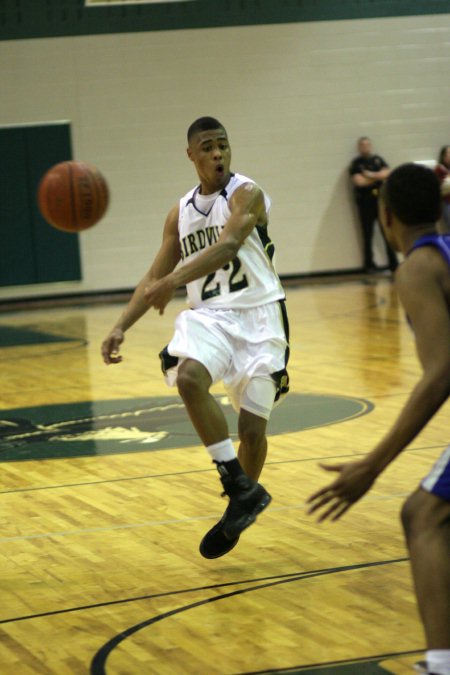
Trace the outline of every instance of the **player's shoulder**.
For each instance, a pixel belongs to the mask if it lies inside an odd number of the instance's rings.
[[[257,185],[255,180],[245,175],[238,173],[234,173],[230,175],[230,179],[225,189],[226,192],[230,195],[241,188],[246,185]]]
[[[240,173],[238,181],[234,183],[233,187],[228,194],[229,206],[232,211],[237,205],[238,207],[248,203],[257,204],[259,203],[261,208],[265,211],[266,216],[270,209],[272,202],[270,197],[256,181],[241,174]]]
[[[431,245],[426,245],[412,250],[399,267],[396,273],[396,281],[399,286],[408,286],[419,287],[427,283],[434,283],[438,281],[442,274],[450,275],[450,268],[439,249],[435,246]]]

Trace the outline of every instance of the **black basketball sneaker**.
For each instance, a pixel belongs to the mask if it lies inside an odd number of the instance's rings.
[[[232,478],[229,474],[220,472],[220,478],[224,488],[225,494],[229,496],[229,504],[221,519],[204,537],[200,545],[200,554],[206,558],[217,558],[229,552],[238,542],[240,534],[256,520],[257,515],[263,511],[270,503],[271,497],[262,485],[248,477],[245,473]]]

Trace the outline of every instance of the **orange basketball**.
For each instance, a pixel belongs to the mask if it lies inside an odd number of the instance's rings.
[[[85,162],[77,161],[65,161],[52,166],[43,177],[40,182],[38,190],[38,203],[41,214],[51,225],[58,229],[69,232],[78,232],[94,226],[105,214],[109,201],[109,190],[105,179],[97,168]]]

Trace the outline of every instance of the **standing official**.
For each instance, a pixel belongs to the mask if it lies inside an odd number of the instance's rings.
[[[349,171],[354,188],[354,193],[362,230],[363,239],[364,269],[368,274],[376,271],[372,247],[375,224],[378,220],[378,197],[379,189],[390,172],[388,165],[382,157],[373,153],[371,140],[367,137],[361,137],[358,141],[357,146],[359,154],[352,160]],[[389,270],[394,271],[398,264],[397,258],[381,230],[385,244]]]

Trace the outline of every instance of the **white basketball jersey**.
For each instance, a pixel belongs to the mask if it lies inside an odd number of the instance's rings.
[[[285,295],[273,263],[274,247],[267,233],[267,227],[256,226],[241,246],[235,259],[221,269],[187,284],[188,302],[193,309],[202,306],[222,308],[242,308],[253,307],[283,299]],[[231,214],[228,201],[235,190],[245,183],[254,181],[240,174],[231,174],[231,178],[224,189],[211,195],[200,195],[198,186],[185,195],[180,201],[178,228],[182,258],[181,265],[194,259],[206,249],[218,241],[221,231]],[[270,198],[264,194],[266,212],[270,207]]]

